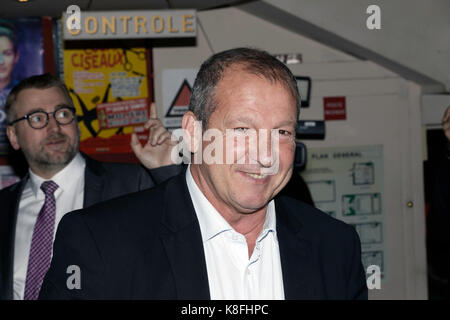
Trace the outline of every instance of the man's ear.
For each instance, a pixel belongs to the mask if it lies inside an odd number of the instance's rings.
[[[20,145],[19,145],[15,127],[10,125],[8,125],[6,129],[6,132],[9,140],[14,150],[18,150],[20,149]]]
[[[186,144],[190,152],[194,153],[198,152],[201,147],[202,139],[202,128],[201,121],[198,121],[196,117],[192,111],[188,111],[183,115],[182,122],[183,136],[183,140]]]

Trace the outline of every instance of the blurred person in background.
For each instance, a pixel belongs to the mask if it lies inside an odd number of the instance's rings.
[[[427,227],[427,255],[428,263],[429,299],[450,299],[450,255],[449,251],[450,245],[450,105],[444,113],[442,120],[442,128],[446,139],[444,149],[435,157],[427,161],[425,165],[425,193],[427,213],[426,217]]]

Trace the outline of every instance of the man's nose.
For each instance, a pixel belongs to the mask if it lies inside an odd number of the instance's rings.
[[[55,119],[53,114],[49,114],[49,118],[47,128],[47,130],[52,131],[59,131],[61,130],[61,126]]]
[[[271,167],[274,163],[276,159],[275,158],[278,153],[277,135],[270,130],[263,129],[259,131],[258,138],[258,163],[263,167]]]

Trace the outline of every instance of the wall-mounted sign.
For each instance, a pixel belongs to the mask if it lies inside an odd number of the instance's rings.
[[[147,122],[149,115],[148,98],[142,98],[140,99],[132,99],[123,101],[109,102],[98,104],[96,108],[97,112],[97,118],[101,129],[105,129],[139,125],[139,124],[143,125]]]
[[[274,55],[277,59],[286,64],[298,64],[302,63],[302,54],[298,53],[289,53],[285,54],[281,53],[282,54],[276,54]]]
[[[123,157],[119,160],[130,159],[127,155],[133,155],[130,145],[131,134],[135,131],[136,126],[146,122],[148,115],[148,100],[149,96],[147,70],[146,48],[112,48],[110,49],[64,49],[64,71],[65,81],[75,105],[81,134],[80,141],[80,149],[84,152],[99,159],[112,159],[111,154]],[[145,140],[144,134],[137,136],[141,140]]]
[[[151,11],[105,11],[91,12],[75,11],[71,14],[63,13],[64,40],[114,39],[135,38],[162,38],[185,37],[196,37],[196,10],[153,10]]]
[[[188,110],[191,92],[198,70],[199,69],[164,69],[162,75],[163,101],[164,115],[163,122],[164,126],[170,130],[181,128],[181,120],[184,113]]]
[[[324,97],[324,119],[325,121],[330,120],[346,120],[346,98],[344,97]]]
[[[297,83],[298,88],[301,98],[301,107],[309,107],[310,103],[311,83],[311,77],[295,76]]]
[[[316,120],[298,120],[296,130],[296,139],[305,140],[321,140],[325,139],[325,122]]]
[[[385,233],[386,227],[384,199],[384,178],[383,145],[369,145],[367,146],[358,146],[323,148],[309,148],[305,170],[301,174],[309,188],[316,206],[324,212],[335,218],[343,221],[355,228],[360,238],[362,255],[361,259],[366,271],[369,265],[378,265],[382,272],[382,276],[386,277],[386,240]]]

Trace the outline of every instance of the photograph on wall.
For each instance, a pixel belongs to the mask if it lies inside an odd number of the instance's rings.
[[[133,153],[130,146],[131,135],[134,131],[138,132],[138,138],[142,141],[146,140],[145,132],[142,132],[142,126],[149,118],[149,95],[147,73],[146,48],[115,48],[113,49],[76,49],[64,50],[64,75],[65,81],[75,106],[81,133],[80,150],[98,159],[111,160],[126,160],[128,156],[133,159]],[[114,154],[116,158],[111,158]]]
[[[0,19],[0,155],[8,152],[9,143],[6,134],[7,119],[4,107],[7,97],[12,88],[20,82],[21,80],[30,76],[43,73],[44,69],[43,54],[42,23],[40,18],[25,18],[21,19]]]

